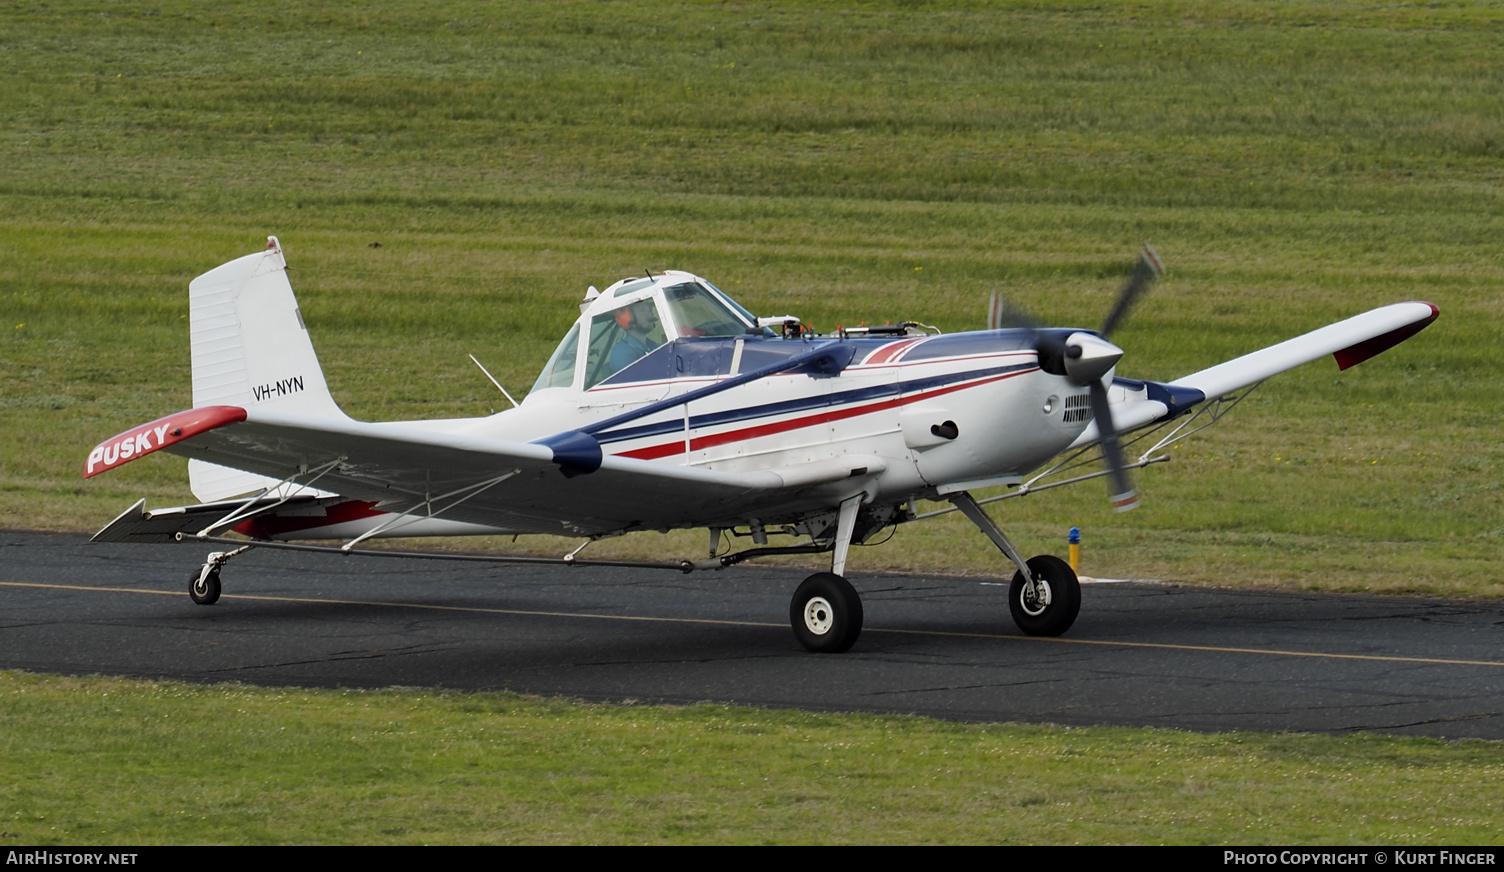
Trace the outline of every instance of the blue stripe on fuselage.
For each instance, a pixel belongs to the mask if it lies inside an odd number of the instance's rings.
[[[691,417],[688,425],[693,429],[716,426],[836,406],[848,405],[929,390],[961,382],[1029,371],[1037,368],[1037,362],[1032,361],[955,373],[941,374],[918,379],[882,384],[825,395],[813,395],[779,403],[728,410]],[[606,444],[682,432],[685,426],[682,418],[603,432],[594,434],[600,443]]]

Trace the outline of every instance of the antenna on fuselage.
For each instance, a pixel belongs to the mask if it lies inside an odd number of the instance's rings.
[[[511,403],[514,408],[520,406],[517,402],[506,390],[500,383],[480,362],[472,353],[469,357],[481,370],[493,384]]]

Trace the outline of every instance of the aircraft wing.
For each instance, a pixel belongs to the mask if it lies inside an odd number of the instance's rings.
[[[1406,302],[1379,308],[1175,380],[1169,385],[1200,390],[1209,400],[1252,386],[1274,375],[1331,354],[1342,371],[1380,353],[1414,335],[1435,320],[1440,311],[1434,304],[1423,302]]]
[[[589,535],[625,530],[707,525],[706,519],[740,519],[759,504],[758,495],[786,498],[790,490],[879,473],[884,465],[880,459],[855,457],[780,470],[734,473],[607,455],[588,473],[570,469],[554,446],[507,441],[394,423],[365,423],[348,419],[216,405],[186,411],[135,428],[96,447],[85,467],[85,478],[158,450],[281,480],[299,473],[298,482],[354,499],[373,501],[384,511],[428,513],[420,507],[429,498],[444,518],[497,528],[499,532]]]
[[[1435,320],[1440,310],[1428,302],[1406,302],[1378,308],[1163,384],[1148,383],[1147,398],[1134,400],[1113,408],[1113,422],[1120,431],[1126,432],[1161,421],[1205,400],[1215,399],[1253,386],[1270,377],[1331,354],[1343,371],[1410,338]],[[1093,422],[1070,447],[1077,448],[1095,443],[1101,436]]]

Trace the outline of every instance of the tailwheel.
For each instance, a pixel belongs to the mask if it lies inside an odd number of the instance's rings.
[[[852,647],[862,630],[863,611],[859,595],[853,586],[842,576],[832,573],[818,573],[809,577],[797,588],[790,606],[790,619],[796,637],[805,648],[814,653],[842,653]]]
[[[207,565],[204,568],[190,576],[189,593],[194,603],[201,605],[212,605],[218,600],[221,594],[221,583],[219,567]]]
[[[1040,555],[1028,560],[1026,564],[1035,580],[1031,586],[1020,572],[1016,572],[1009,587],[1009,603],[1012,616],[1019,629],[1027,635],[1040,636],[1058,636],[1066,632],[1073,624],[1079,612],[1081,602],[1079,582],[1075,573],[1065,561],[1051,555]]]

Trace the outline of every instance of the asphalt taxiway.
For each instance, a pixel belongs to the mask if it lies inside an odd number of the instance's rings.
[[[789,597],[804,573],[745,566],[715,574],[340,557],[257,549],[225,567],[223,599],[213,607],[192,604],[186,582],[209,548],[187,545],[95,545],[80,536],[0,530],[0,668],[71,674],[107,674],[266,685],[387,687],[414,686],[521,692],[602,701],[701,702],[928,715],[947,719],[1150,726],[1195,730],[1352,731],[1504,739],[1504,605],[1364,596],[1221,591],[1153,584],[1087,585],[1077,625],[1059,640],[1023,637],[1009,620],[1003,581],[852,574],[865,606],[866,628],[853,650],[843,655],[810,655],[797,644],[787,623]]]

